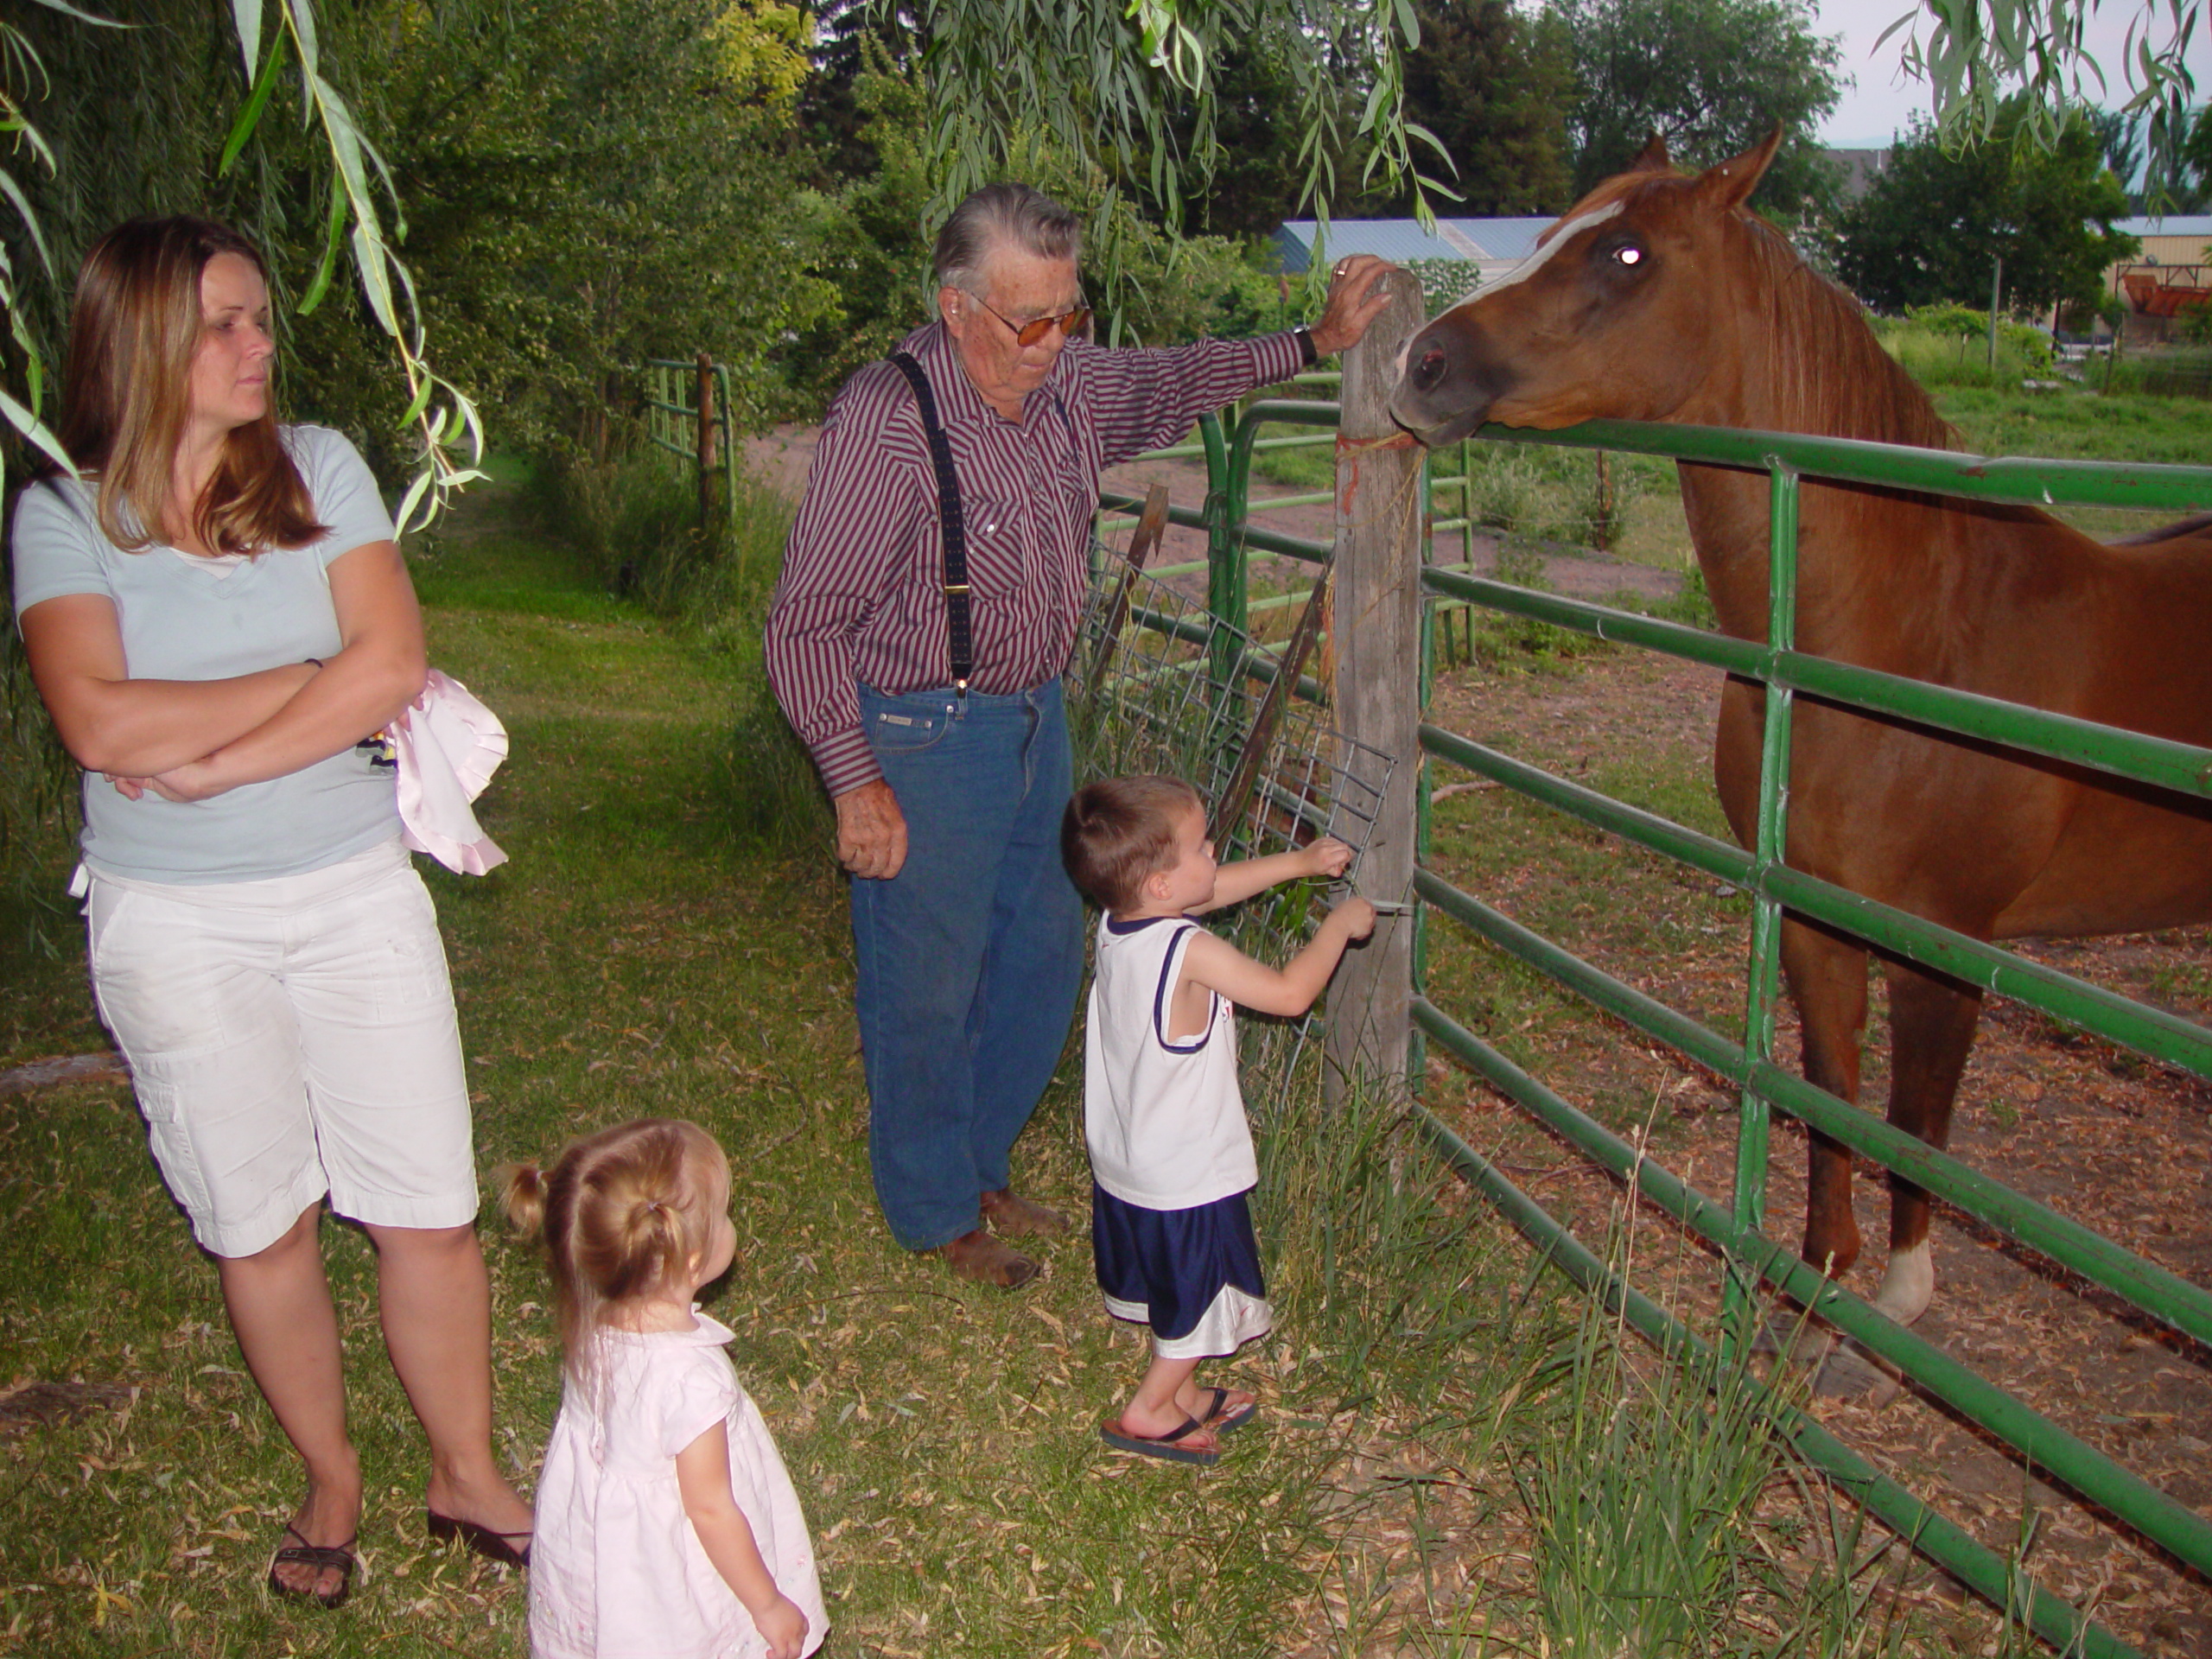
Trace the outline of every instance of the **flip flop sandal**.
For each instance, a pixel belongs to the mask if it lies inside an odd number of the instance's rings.
[[[1218,1450],[1185,1449],[1176,1443],[1203,1431],[1206,1426],[1187,1416],[1179,1425],[1159,1437],[1133,1435],[1117,1427],[1111,1419],[1100,1426],[1101,1438],[1109,1447],[1158,1459],[1202,1466],[1211,1466],[1220,1461]]]
[[[1202,1426],[1212,1429],[1217,1436],[1230,1433],[1251,1421],[1258,1414],[1259,1408],[1257,1402],[1248,1402],[1244,1407],[1225,1416],[1224,1411],[1230,1391],[1227,1388],[1215,1387],[1209,1389],[1211,1402],[1201,1421]]]
[[[353,1549],[358,1539],[349,1539],[343,1546],[314,1546],[289,1523],[283,1531],[298,1542],[281,1547],[273,1554],[267,1581],[270,1591],[278,1596],[313,1601],[327,1609],[336,1609],[347,1599],[356,1562]],[[280,1566],[302,1566],[315,1568],[317,1574],[334,1570],[340,1575],[336,1589],[324,1592],[287,1584],[277,1575]]]

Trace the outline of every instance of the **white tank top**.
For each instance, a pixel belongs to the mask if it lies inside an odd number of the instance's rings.
[[[1094,1176],[1102,1190],[1127,1203],[1154,1211],[1193,1208],[1249,1189],[1256,1183],[1256,1164],[1238,1085],[1236,1033],[1231,1003],[1216,994],[1205,1028],[1195,1036],[1168,1039],[1169,1002],[1190,941],[1201,930],[1185,918],[1162,918],[1122,923],[1103,917],[1097,930],[1095,976],[1087,1007],[1085,1128]]]

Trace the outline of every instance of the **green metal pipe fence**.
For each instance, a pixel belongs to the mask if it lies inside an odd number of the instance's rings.
[[[1761,470],[1770,478],[1769,644],[1758,644],[1473,575],[1472,470],[1463,443],[1456,476],[1427,478],[1423,503],[1456,492],[1459,512],[1422,519],[1425,556],[1440,531],[1461,533],[1464,570],[1425,564],[1421,584],[1431,606],[1495,610],[1699,663],[1765,684],[1760,809],[1751,850],[1716,840],[1424,722],[1421,727],[1411,1077],[1420,1086],[1423,1039],[1435,1041],[1722,1253],[1728,1305],[1739,1312],[1762,1284],[1810,1309],[1925,1390],[2196,1572],[2212,1574],[2212,1524],[1819,1274],[1762,1231],[1769,1113],[1779,1109],[2198,1342],[2212,1342],[2212,1292],[2177,1277],[1773,1064],[1782,915],[1793,911],[2164,1062],[2212,1079],[2212,1031],[1790,869],[1782,863],[1792,706],[1799,692],[2203,798],[2212,798],[2212,752],[1830,661],[1794,649],[1799,480],[1808,475],[1993,501],[2196,511],[2212,507],[2212,468],[1998,459],[1789,435],[1604,422],[1549,434],[1486,428],[1480,438],[1639,454]],[[1754,900],[1743,1039],[1731,1039],[1622,982],[1450,883],[1429,865],[1427,762],[1440,759],[1743,890]],[[1733,1202],[1725,1206],[1694,1190],[1567,1103],[1427,998],[1427,931],[1432,912],[1535,968],[1596,1007],[1732,1082],[1740,1098]],[[1249,493],[1255,454],[1332,438],[1260,436],[1266,425],[1336,426],[1337,404],[1271,398],[1201,424],[1198,442],[1163,453],[1205,458],[1210,485],[1204,511],[1171,510],[1172,520],[1207,532],[1209,601],[1216,615],[1243,630],[1255,611],[1296,599],[1249,600],[1249,556],[1255,552],[1322,563],[1331,546],[1252,524],[1253,512],[1332,499],[1311,494],[1256,504]],[[1919,1550],[2066,1651],[2122,1659],[2133,1650],[2063,1600],[2024,1586],[2006,1562],[1870,1465],[1808,1416],[1791,1413],[1789,1431],[1800,1452]],[[1569,1275],[1603,1295],[1669,1354],[1692,1351],[1699,1341],[1416,1103],[1415,1117],[1441,1155]],[[1258,653],[1217,672],[1274,672]],[[1425,638],[1420,670],[1425,708],[1434,646]],[[1105,512],[1133,510],[1135,501],[1108,494]],[[1318,698],[1322,689],[1301,676],[1300,694]]]
[[[732,397],[728,365],[709,360],[703,353],[694,360],[648,359],[640,371],[648,442],[694,466],[701,497],[702,525],[712,509],[712,479],[720,477],[720,510],[726,513],[734,509],[737,455],[731,423]],[[702,429],[701,416],[703,404],[707,418]]]

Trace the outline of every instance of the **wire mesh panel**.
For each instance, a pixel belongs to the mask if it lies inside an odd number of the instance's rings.
[[[1392,757],[1334,731],[1309,696],[1268,693],[1280,674],[1276,653],[1209,613],[1201,600],[1129,565],[1117,550],[1094,547],[1092,587],[1069,677],[1077,783],[1143,772],[1181,777],[1196,786],[1217,822],[1232,787],[1246,798],[1215,839],[1224,862],[1290,851],[1331,835],[1351,848],[1353,885],[1395,766]],[[1275,886],[1208,922],[1253,957],[1279,967],[1305,944],[1330,901],[1317,880]],[[1294,1021],[1247,1018],[1239,1022],[1247,1100],[1255,1108],[1278,1096],[1295,1066],[1312,1016]]]

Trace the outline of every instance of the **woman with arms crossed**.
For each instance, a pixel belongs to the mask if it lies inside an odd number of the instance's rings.
[[[378,1251],[382,1325],[390,1355],[430,1443],[429,1529],[500,1561],[525,1560],[531,1522],[492,1458],[487,1277],[473,1226],[477,1203],[471,1125],[451,994],[430,901],[400,843],[394,773],[362,744],[406,709],[426,680],[421,619],[389,518],[360,458],[336,432],[275,422],[265,270],[251,244],[210,220],[134,219],[96,245],[80,272],[63,384],[60,438],[83,480],[55,472],[24,491],[14,521],[15,601],[32,671],[64,744],[86,772],[83,855],[92,984],[101,1014],[129,1061],[161,1173],[217,1267],[230,1322],[255,1380],[307,1468],[308,1491],[269,1569],[271,1591],[335,1606],[349,1590],[363,1478],[346,1428],[342,1353],[317,1238],[322,1203],[365,1226]]]

